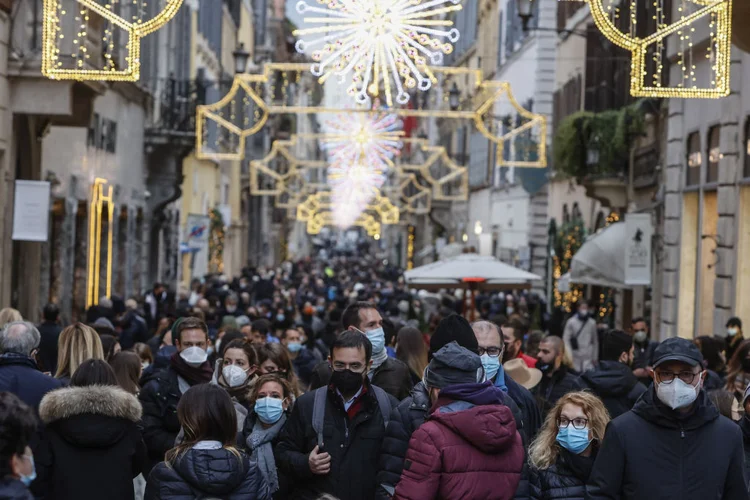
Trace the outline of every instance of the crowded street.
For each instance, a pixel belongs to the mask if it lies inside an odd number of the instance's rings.
[[[750,85],[750,0],[0,0],[0,264],[0,500],[750,500],[750,340],[743,328],[750,316]]]

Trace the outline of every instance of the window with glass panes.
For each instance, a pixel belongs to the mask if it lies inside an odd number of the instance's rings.
[[[722,155],[720,151],[720,126],[714,126],[709,131],[708,155],[707,153],[708,160],[708,164],[706,178],[706,183],[713,183],[718,182],[719,165]]]
[[[688,144],[687,157],[686,182],[687,187],[688,186],[700,185],[700,173],[702,162],[702,157],[699,131],[689,134],[687,144]]]

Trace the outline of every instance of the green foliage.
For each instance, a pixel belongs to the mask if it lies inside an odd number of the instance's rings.
[[[214,208],[210,213],[209,264],[211,272],[223,272],[223,257],[225,237],[225,229],[223,217],[221,213],[218,209]]]

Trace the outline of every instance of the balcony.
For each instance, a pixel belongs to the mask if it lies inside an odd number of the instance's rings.
[[[195,124],[196,110],[198,105],[205,103],[206,93],[206,84],[199,80],[179,80],[172,78],[150,82],[147,86],[152,90],[154,97],[154,104],[150,123],[146,130],[146,144],[151,145],[171,145],[190,147],[194,144],[196,123]]]

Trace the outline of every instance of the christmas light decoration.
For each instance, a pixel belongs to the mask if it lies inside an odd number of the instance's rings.
[[[674,19],[667,19],[667,11],[662,0],[653,1],[651,17],[655,20],[656,31],[645,36],[636,36],[637,9],[650,7],[645,3],[630,0],[630,24],[619,21],[624,5],[620,0],[587,0],[595,23],[604,36],[614,44],[632,52],[630,92],[634,96],[669,98],[720,98],[728,95],[730,91],[730,64],[732,21],[732,0],[675,0],[677,7]],[[710,60],[711,78],[706,80],[700,86],[697,74],[696,48],[692,37],[700,24],[700,32],[707,31],[709,36],[706,58]],[[683,72],[676,85],[667,86],[662,83],[661,73],[665,71],[663,51],[666,37],[672,36],[675,41],[677,68]],[[652,57],[654,74],[648,75],[647,60],[650,53]],[[617,28],[618,24],[630,26],[627,33]]]
[[[105,202],[107,211],[106,222],[107,236],[106,249],[107,247],[105,270],[105,289],[104,296],[111,297],[112,268],[113,228],[114,212],[115,208],[113,196],[113,186],[109,185],[107,180],[102,178],[96,178],[92,187],[89,222],[88,259],[87,293],[86,304],[87,308],[98,304],[100,295],[101,256],[102,248],[102,226],[106,223],[103,217]]]
[[[370,96],[378,97],[383,93],[388,107],[394,106],[394,93],[396,104],[406,104],[410,98],[409,91],[416,88],[424,92],[432,87],[435,76],[428,65],[442,66],[444,55],[452,53],[454,43],[458,41],[460,33],[444,15],[461,10],[460,0],[316,0],[324,7],[316,7],[306,0],[296,3],[296,11],[304,17],[306,28],[295,30],[292,34],[299,38],[295,46],[298,51],[309,55],[314,60],[310,70],[323,84],[332,75],[338,75],[342,81],[350,81],[347,91],[360,104],[368,103]]]
[[[159,29],[175,16],[184,0],[149,0],[153,2],[163,2],[157,14],[150,18],[145,15],[153,10],[145,0],[134,0],[130,3],[113,0],[43,0],[43,10],[42,73],[50,79],[70,80],[123,81],[137,81],[140,77],[140,42],[143,37]],[[121,57],[123,49],[126,55]]]

